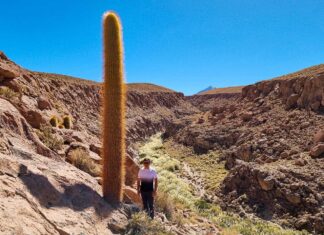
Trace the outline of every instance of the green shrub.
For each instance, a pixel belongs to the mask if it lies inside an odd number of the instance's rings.
[[[146,154],[144,153],[140,153],[139,156],[141,158],[145,158],[146,156]]]
[[[209,209],[211,208],[211,204],[205,201],[205,200],[200,199],[195,202],[195,206],[196,206],[198,210],[204,210]]]
[[[169,154],[169,148],[161,149],[162,139],[157,135],[139,149],[140,156],[150,157],[153,161],[153,167],[155,167],[159,175],[159,192],[161,199],[157,197],[157,207],[162,208],[161,211],[166,214],[169,209],[165,207],[168,203],[173,207],[181,210],[185,209],[190,211],[190,217],[195,224],[194,217],[201,217],[206,218],[223,231],[220,234],[227,235],[254,235],[258,234],[263,235],[303,235],[309,234],[304,231],[300,231],[285,229],[276,224],[258,219],[246,218],[242,218],[237,215],[228,212],[222,211],[218,205],[213,203],[209,203],[195,195],[194,191],[190,184],[178,176],[182,173],[181,162],[173,158]],[[216,164],[218,157],[218,153],[198,157],[196,156],[186,156],[185,161],[189,165],[196,171],[210,174],[203,174],[204,180],[211,186],[217,188],[222,179],[224,178],[227,172],[224,169],[224,165]],[[185,219],[175,211],[172,217],[172,223],[183,224]],[[175,167],[169,166],[179,166],[179,172],[174,172]]]

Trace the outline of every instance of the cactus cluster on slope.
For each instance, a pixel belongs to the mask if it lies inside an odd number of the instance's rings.
[[[49,122],[52,127],[54,127],[62,129],[71,129],[72,127],[72,120],[71,116],[67,115],[66,115],[61,118],[55,115],[54,115],[50,118]]]

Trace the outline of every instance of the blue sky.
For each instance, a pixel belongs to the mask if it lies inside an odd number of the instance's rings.
[[[100,81],[102,76],[102,39],[101,19],[104,12],[111,9],[117,12],[121,17],[124,30],[125,66],[127,82],[148,82],[162,85],[187,94],[192,94],[210,85],[217,87],[251,84],[257,81],[274,77],[324,62],[324,0],[202,0],[198,1],[188,0],[69,0],[46,1],[42,0],[16,0],[6,1],[2,0],[1,5],[0,36],[0,50],[4,51],[12,60],[25,67],[32,70],[59,73]]]

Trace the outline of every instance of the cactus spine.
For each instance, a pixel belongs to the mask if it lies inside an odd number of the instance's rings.
[[[123,61],[123,51],[121,27],[118,16],[115,13],[109,12],[104,15],[103,23],[104,51],[104,73],[103,96],[103,148],[102,152],[103,164],[103,180],[102,184],[103,188],[103,195],[106,200],[113,203],[118,203],[122,201],[123,191],[123,187],[125,176],[124,161],[125,163],[125,101]]]

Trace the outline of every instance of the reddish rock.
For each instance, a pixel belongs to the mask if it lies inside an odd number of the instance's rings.
[[[288,201],[295,205],[296,205],[300,203],[301,203],[301,199],[299,195],[295,194],[289,194],[291,193],[285,195],[285,196]]]
[[[320,142],[324,142],[324,129],[318,131],[317,132],[314,136],[314,143],[316,144]]]
[[[137,180],[138,172],[140,168],[138,164],[127,154],[126,157],[126,171],[125,184],[131,186],[135,184]]]
[[[215,107],[211,110],[211,114],[214,116],[217,114],[223,113],[226,109],[226,107],[224,106],[217,107],[219,106]]]
[[[102,150],[102,149],[101,145],[97,144],[92,144],[94,143],[90,144],[90,150],[95,153],[99,155],[100,157]]]
[[[286,102],[286,107],[287,109],[296,108],[297,106],[297,101],[299,97],[298,94],[291,94],[288,98]]]
[[[50,109],[51,107],[50,103],[47,98],[46,98],[42,96],[40,96],[37,101],[38,107],[40,110]]]
[[[310,155],[314,158],[320,157],[324,155],[324,143],[318,143],[318,144],[312,147],[310,153]]]
[[[0,65],[0,82],[5,80],[9,80],[15,78],[16,76],[16,74],[8,68],[10,67],[5,65]]]
[[[126,200],[126,202],[130,203],[134,203],[138,205],[139,207],[141,204],[141,199],[139,195],[137,194],[137,190],[129,186],[125,186],[124,189],[124,200]]]
[[[27,112],[23,114],[28,123],[34,128],[39,129],[41,125],[41,124],[45,123],[45,121],[42,115],[39,111],[33,110],[28,110]]]
[[[264,177],[262,175],[258,175],[258,181],[261,188],[266,191],[272,190],[274,187],[274,183],[275,183],[274,179],[270,176]]]
[[[245,112],[241,114],[241,119],[245,122],[247,122],[251,120],[253,116],[253,113],[251,112]]]

